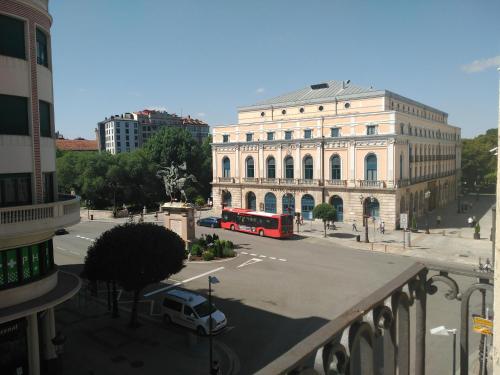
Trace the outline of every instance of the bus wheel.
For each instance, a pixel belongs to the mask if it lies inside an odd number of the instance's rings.
[[[231,231],[234,231],[235,229],[234,225],[231,225],[230,228]]]
[[[264,231],[263,230],[259,230],[259,236],[263,237],[264,235]]]

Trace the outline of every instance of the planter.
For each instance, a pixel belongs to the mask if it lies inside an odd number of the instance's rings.
[[[480,238],[480,233],[474,233],[474,237],[473,238],[477,240],[481,239]]]

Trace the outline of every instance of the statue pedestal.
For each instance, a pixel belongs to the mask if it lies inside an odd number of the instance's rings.
[[[177,202],[173,202],[171,203],[166,203],[161,206],[161,211],[164,216],[164,227],[178,234],[184,241],[189,242],[193,241],[195,238],[194,207],[185,206],[183,203]]]

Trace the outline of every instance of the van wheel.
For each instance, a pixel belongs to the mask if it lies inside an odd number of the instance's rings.
[[[259,230],[259,236],[262,237],[264,236],[264,234],[263,230]]]
[[[205,336],[207,335],[205,330],[202,326],[198,326],[196,330],[197,334],[200,336]]]
[[[234,231],[235,229],[234,225],[231,225],[230,228],[231,231]]]
[[[166,324],[171,324],[172,322],[171,318],[168,314],[164,314],[163,317],[163,322]]]

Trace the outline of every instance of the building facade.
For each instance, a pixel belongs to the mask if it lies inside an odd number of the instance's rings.
[[[200,120],[191,118],[190,116],[182,117],[163,111],[145,109],[141,111],[112,116],[98,123],[96,131],[96,137],[101,151],[107,151],[113,154],[123,152],[128,152],[140,147],[152,136],[164,127],[170,127],[186,129],[198,142],[202,142],[209,134],[209,125]]]
[[[58,270],[54,262],[52,238],[55,230],[80,222],[79,198],[58,195],[55,160],[55,147],[51,46],[50,30],[52,19],[48,12],[48,0],[2,0],[0,4],[0,35],[9,37],[0,38],[0,305],[0,372],[4,374],[30,374],[51,373],[58,356],[57,345],[63,340],[56,334],[54,307],[72,297],[80,287],[79,277]]]
[[[460,129],[448,124],[446,113],[389,91],[354,86],[348,82],[329,81],[261,102],[255,105],[238,108],[238,124],[213,127],[213,195],[215,207],[229,206],[248,208],[277,213],[299,212],[307,219],[311,219],[313,206],[325,202],[335,205],[339,221],[361,223],[366,215],[385,222],[387,228],[398,227],[400,212],[418,217],[435,208],[446,205],[456,197],[460,165]]]

